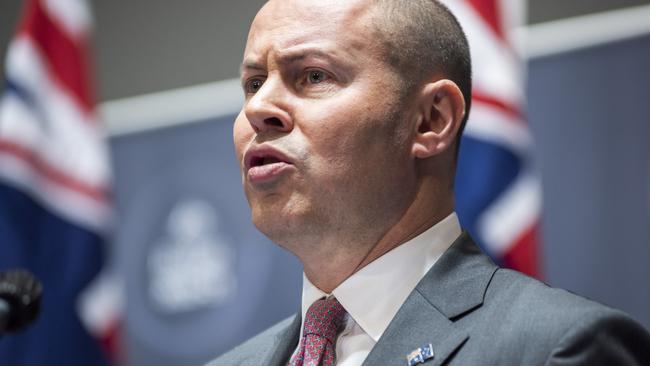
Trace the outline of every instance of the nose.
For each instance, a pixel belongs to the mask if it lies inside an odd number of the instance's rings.
[[[276,79],[269,76],[255,94],[250,97],[244,108],[244,112],[251,126],[256,133],[260,133],[273,131],[280,132],[289,132],[293,127],[293,122],[288,109],[287,97],[288,93],[281,80]]]

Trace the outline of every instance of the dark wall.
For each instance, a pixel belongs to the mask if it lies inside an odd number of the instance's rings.
[[[650,4],[649,0],[591,0],[587,1],[581,0],[529,0],[528,3],[529,10],[528,23],[537,23],[570,17],[578,16],[620,8]]]
[[[151,0],[118,1],[90,0],[95,18],[94,51],[100,100],[104,101],[236,77],[249,25],[257,10],[264,4],[265,0],[234,1],[230,0],[195,0],[189,1]],[[529,22],[534,23],[643,4],[650,4],[650,0],[553,0],[529,0]],[[7,43],[13,33],[22,0],[1,0],[0,5],[0,67],[4,68],[4,56]],[[4,76],[0,76],[1,83]]]
[[[185,1],[163,0],[138,0],[125,2],[105,1],[94,1],[97,24],[95,46],[102,100],[106,100],[237,77],[250,22],[265,0],[228,1],[202,0]]]
[[[650,328],[650,171],[650,73],[646,70],[650,62],[650,35],[625,41],[531,61],[528,88],[529,116],[537,146],[537,155],[542,176],[544,197],[543,238],[548,282],[572,290],[580,294],[628,311]]]

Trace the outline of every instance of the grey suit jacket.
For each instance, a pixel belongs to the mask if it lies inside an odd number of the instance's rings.
[[[432,344],[434,356],[422,365],[650,365],[650,334],[625,314],[560,289],[553,288],[517,272],[499,268],[475,245],[465,232],[445,253],[411,293],[362,365],[407,365],[407,354],[422,346]],[[209,366],[233,365],[285,365],[298,342],[301,319],[297,314],[262,333],[210,363]]]

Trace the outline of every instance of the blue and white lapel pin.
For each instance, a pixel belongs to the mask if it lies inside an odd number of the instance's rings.
[[[428,360],[434,358],[434,354],[432,344],[428,344],[421,347],[413,351],[406,356],[407,360],[407,366],[413,366],[418,364],[423,363]]]

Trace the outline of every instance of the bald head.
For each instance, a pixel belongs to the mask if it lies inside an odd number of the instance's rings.
[[[455,16],[439,0],[373,0],[375,13],[374,22],[375,31],[383,46],[386,58],[390,64],[402,78],[405,92],[409,92],[434,76],[448,78],[458,85],[466,102],[464,125],[469,115],[471,96],[471,63],[468,43],[465,35]]]
[[[296,254],[305,266],[305,274],[320,288],[328,292],[352,273],[453,212],[454,147],[466,104],[456,81],[455,60],[446,49],[453,38],[464,40],[462,32],[448,12],[437,3],[417,2],[432,8],[424,11],[412,5],[419,0],[405,0],[403,4],[374,0],[270,0],[257,15],[251,27],[241,68],[241,80],[246,99],[233,127],[234,142],[242,170],[242,180],[255,225],[272,240]]]

